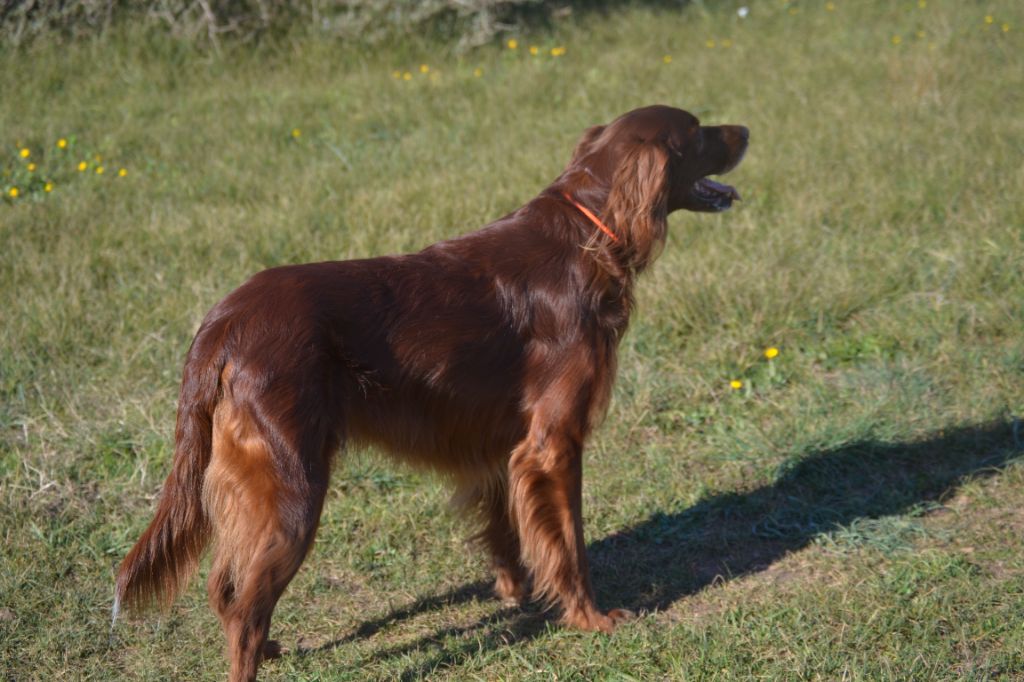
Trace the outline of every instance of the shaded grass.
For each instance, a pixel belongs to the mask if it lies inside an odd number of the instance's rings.
[[[448,513],[444,484],[361,454],[338,466],[316,549],[277,610],[274,633],[299,653],[266,665],[267,679],[522,678],[1013,679],[1021,670],[1021,448],[1012,428],[1024,408],[1022,147],[1020,10],[1009,1],[986,8],[933,0],[925,7],[871,3],[801,4],[795,16],[778,3],[755,4],[742,22],[731,8],[613,11],[521,38],[519,51],[494,48],[459,57],[426,42],[362,53],[314,39],[208,56],[132,36],[69,47],[42,44],[5,59],[0,75],[0,170],[22,171],[21,146],[61,178],[54,190],[0,203],[0,509],[0,670],[15,678],[213,678],[223,674],[220,634],[198,581],[168,614],[129,622],[108,639],[112,569],[146,524],[168,460],[181,358],[202,315],[220,297],[259,268],[283,263],[404,251],[474,228],[521,204],[558,173],[581,129],[639,105],[660,101],[687,107],[709,122],[744,122],[754,134],[748,159],[730,176],[745,202],[724,216],[675,215],[666,253],[639,285],[639,312],[625,341],[613,409],[588,452],[584,507],[601,604],[654,611],[611,639],[558,630],[538,611],[506,612],[488,598],[484,562],[462,544],[468,529]],[[568,47],[562,58],[524,54],[530,44]],[[95,154],[127,177],[95,174]],[[60,136],[75,140],[62,160],[53,145]],[[782,349],[770,365],[761,354],[768,344]],[[85,174],[65,167],[82,158],[91,165]]]

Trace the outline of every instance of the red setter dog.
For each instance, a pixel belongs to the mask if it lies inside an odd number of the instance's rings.
[[[734,189],[706,178],[733,169],[745,153],[749,132],[742,126],[702,126],[689,112],[651,105],[586,131],[565,171],[533,201],[484,228],[409,255],[278,267],[257,274],[215,306],[203,321],[187,355],[179,400],[173,463],[153,520],[118,570],[115,606],[171,601],[192,574],[210,536],[217,546],[208,582],[209,600],[225,628],[233,681],[254,679],[259,661],[280,651],[267,637],[273,608],[314,542],[334,453],[348,443],[373,445],[414,464],[430,466],[453,480],[458,502],[480,518],[478,538],[491,558],[499,597],[516,602],[531,594],[561,607],[566,625],[610,633],[630,612],[598,610],[591,587],[582,530],[581,487],[583,445],[608,405],[615,371],[617,347],[630,317],[634,277],[652,261],[666,237],[667,214],[679,209],[709,212],[726,210],[738,196]]]

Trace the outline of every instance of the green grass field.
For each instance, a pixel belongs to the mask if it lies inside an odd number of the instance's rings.
[[[665,253],[638,285],[639,311],[623,344],[614,404],[587,452],[583,512],[600,605],[647,611],[611,637],[562,630],[540,609],[507,610],[490,597],[484,558],[464,545],[470,528],[448,510],[445,483],[368,453],[348,453],[337,466],[316,547],[278,607],[272,632],[292,653],[262,666],[262,680],[388,679],[1007,680],[1024,678],[1024,363],[1024,9],[1016,1],[762,2],[741,20],[735,3],[695,3],[683,10],[640,6],[576,14],[544,32],[461,55],[429,41],[359,50],[312,37],[255,47],[224,45],[221,56],[127,30],[92,41],[0,53],[0,679],[224,679],[223,639],[199,578],[169,612],[124,619],[109,633],[114,568],[148,522],[168,463],[183,353],[206,310],[254,271],[279,264],[405,252],[482,225],[527,201],[559,173],[582,129],[640,105],[662,102],[690,109],[708,123],[745,123],[753,133],[747,160],[728,177],[745,200],[722,216],[676,214]]]

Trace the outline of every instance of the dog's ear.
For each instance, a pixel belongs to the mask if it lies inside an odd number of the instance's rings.
[[[631,268],[637,271],[641,270],[654,258],[665,239],[667,228],[667,214],[669,155],[662,145],[654,142],[642,142],[632,146],[618,165],[613,177],[612,185],[603,214],[612,225],[612,229],[618,234],[629,254],[628,263]]]
[[[597,125],[587,129],[577,144],[572,154],[571,161],[575,161],[590,152],[596,140],[605,129],[605,125]]]

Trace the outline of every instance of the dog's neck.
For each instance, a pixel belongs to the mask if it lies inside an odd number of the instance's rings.
[[[585,206],[580,203],[567,192],[563,192],[563,196],[585,216],[602,232],[610,238],[614,243],[620,243],[620,240],[612,230],[599,218]]]
[[[557,183],[541,196],[555,200],[564,206],[584,237],[578,246],[591,254],[592,258],[606,274],[628,289],[637,274],[645,269],[658,256],[662,240],[649,241],[636,239],[637,232],[630,223],[618,224],[611,222],[606,214],[609,190],[598,186],[590,186],[571,192],[563,183]]]

